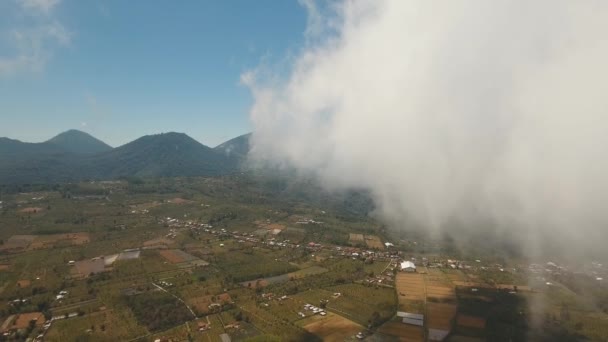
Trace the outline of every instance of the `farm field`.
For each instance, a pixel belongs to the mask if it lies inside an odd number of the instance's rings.
[[[428,328],[437,329],[447,330],[451,330],[454,323],[454,319],[456,315],[457,309],[456,305],[452,304],[428,303],[426,305],[426,324]]]
[[[340,342],[353,337],[359,332],[363,330],[362,326],[343,317],[333,313],[329,313],[325,316],[318,316],[318,315],[307,318],[298,322],[304,329],[326,341],[331,342]]]
[[[365,235],[365,241],[366,245],[370,248],[379,250],[383,250],[385,246],[384,245],[379,237],[374,235]]]
[[[425,285],[423,275],[416,273],[398,273],[395,279],[395,284],[398,300],[398,311],[414,313],[424,313],[425,291]]]
[[[379,328],[378,332],[380,336],[399,341],[408,342],[420,342],[424,341],[424,331],[422,327],[406,324],[399,321],[392,321],[386,323]]]
[[[349,242],[352,244],[356,244],[354,245],[361,243],[361,244],[365,242],[365,239],[363,234],[354,233],[350,233],[349,236]]]

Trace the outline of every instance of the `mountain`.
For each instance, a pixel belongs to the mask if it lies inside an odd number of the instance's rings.
[[[240,164],[245,160],[250,149],[250,142],[251,132],[237,137],[227,141],[213,148],[213,150],[220,154],[222,154]]]
[[[68,131],[44,143],[26,143],[6,138],[0,138],[0,184],[49,183],[67,182],[94,179],[113,179],[123,177],[164,177],[187,176],[212,176],[226,174],[238,170],[247,153],[248,147],[248,135],[235,138],[213,149],[202,144],[183,133],[168,133],[145,136],[119,147],[112,148],[85,133],[76,131]],[[73,144],[87,145],[81,148],[75,148]],[[95,148],[103,151],[94,152]]]
[[[87,133],[75,129],[71,129],[56,136],[46,141],[47,144],[51,144],[59,147],[68,152],[84,154],[96,153],[108,151],[112,149],[112,147]]]
[[[167,133],[161,134],[144,136],[132,142],[109,151],[85,158],[84,162],[92,168],[89,173],[95,178],[113,178],[125,176],[154,177],[188,176],[207,175],[219,175],[230,171],[230,161],[224,156],[217,153],[212,149],[200,143],[183,133]]]

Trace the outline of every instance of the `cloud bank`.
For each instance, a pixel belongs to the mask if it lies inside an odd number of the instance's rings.
[[[38,72],[43,70],[57,47],[70,45],[71,39],[71,34],[55,16],[55,8],[60,4],[60,0],[19,0],[12,2],[4,3],[4,13],[0,14],[0,19],[6,23],[0,26],[0,77],[14,74],[20,72]]]
[[[364,187],[370,189],[382,217],[398,229],[406,220],[436,231],[447,231],[454,220],[475,228],[500,227],[522,241],[532,241],[548,234],[564,245],[576,243],[585,248],[606,237],[608,218],[608,96],[608,3],[601,1],[416,1],[365,0],[336,2],[329,13],[320,13],[314,5],[305,6],[313,11],[306,34],[318,34],[317,39],[309,39],[301,52],[290,60],[288,74],[274,74],[271,66],[262,66],[243,75],[241,80],[250,88],[255,100],[250,115],[254,127],[251,158],[289,165],[315,174],[330,188]]]

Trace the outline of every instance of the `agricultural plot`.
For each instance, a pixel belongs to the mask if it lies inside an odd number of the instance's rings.
[[[270,285],[283,283],[293,279],[300,279],[309,276],[321,274],[326,273],[328,270],[325,268],[318,266],[312,266],[307,268],[306,268],[293,272],[276,276],[256,279],[254,280],[246,281],[239,283],[243,286],[249,288],[262,288]]]
[[[405,273],[401,272],[396,275],[395,283],[398,299],[398,311],[401,311],[413,313],[424,313],[425,289],[424,279],[422,274],[414,273]]]
[[[88,233],[70,233],[68,234],[33,235],[13,235],[0,247],[0,251],[15,252],[26,250],[35,250],[51,248],[86,244],[90,241],[90,237]]]
[[[243,314],[247,316],[256,329],[265,334],[274,335],[278,337],[283,341],[314,341],[314,335],[310,335],[307,331],[298,326],[292,324],[287,320],[285,320],[255,306],[255,304],[248,305],[244,305],[241,307]]]
[[[449,303],[455,302],[456,298],[454,289],[449,287],[427,285],[426,289],[427,293],[427,298],[429,301],[444,302],[451,302]]]
[[[289,240],[294,243],[300,243],[304,239],[306,235],[306,231],[304,229],[298,228],[289,227],[285,229],[284,229],[281,234],[282,238]]]
[[[185,204],[192,203],[192,201],[177,197],[176,198],[170,199],[166,202],[173,204]]]
[[[45,320],[44,315],[40,312],[34,312],[28,313],[18,314],[12,324],[11,328],[18,329],[23,329],[27,328],[31,321],[35,321],[35,325],[39,326],[44,324]]]
[[[384,248],[384,246],[381,240],[378,236],[370,235],[365,235],[365,241],[366,245],[370,248],[374,248],[379,250],[383,250]]]
[[[378,330],[378,333],[387,337],[389,337],[385,339],[396,339],[397,341],[416,342],[420,342],[424,341],[424,332],[423,327],[416,326],[403,323],[399,321],[390,321],[381,326]]]
[[[445,269],[447,270],[437,271],[444,273],[447,278],[452,282],[457,281],[465,281],[469,278],[460,270],[452,269]]]
[[[333,292],[323,289],[312,289],[307,291],[301,292],[293,296],[299,299],[300,301],[314,305],[319,305],[322,301],[329,300],[333,299]]]
[[[27,207],[20,210],[18,211],[21,213],[25,213],[29,214],[34,213],[39,213],[43,211],[44,209],[40,207]]]
[[[480,329],[484,329],[486,325],[486,319],[482,317],[475,316],[462,314],[458,314],[457,317],[456,321],[457,325],[462,327]]]
[[[415,273],[407,273],[401,272],[396,275],[395,282],[396,288],[400,298],[407,300],[424,300],[425,296],[425,285],[423,275]]]
[[[126,341],[138,336],[142,336],[148,333],[146,329],[138,324],[129,310],[107,310],[82,316],[54,321],[51,327],[45,337],[44,341],[75,341],[79,340],[104,341]]]
[[[189,258],[187,253],[177,249],[170,249],[168,250],[161,250],[160,249],[159,254],[163,257],[169,262],[174,264],[181,263],[187,261],[194,260],[195,258],[196,257]]]
[[[81,232],[79,233],[55,234],[47,235],[38,235],[28,248],[28,250],[32,250],[52,248],[56,247],[71,246],[82,245],[90,242],[90,237],[88,233]]]
[[[363,244],[365,241],[364,235],[363,234],[351,233],[349,235],[349,242],[354,245],[361,244]]]
[[[259,250],[255,250],[249,253],[238,251],[234,251],[217,255],[215,264],[226,273],[233,277],[234,281],[239,282],[243,282],[249,280],[255,280],[259,278],[265,278],[285,274],[296,271],[297,267],[284,260],[279,259],[280,254]]]
[[[0,247],[0,251],[4,251],[9,252],[24,250],[35,240],[37,236],[33,235],[13,235]]]
[[[426,276],[425,274],[426,282],[426,292],[427,300],[429,301],[441,303],[456,303],[456,296],[455,292],[454,287],[447,277],[440,270],[434,269],[428,269]]]
[[[395,313],[397,306],[394,290],[390,288],[378,287],[370,287],[357,284],[346,284],[325,288],[340,294],[340,296],[334,300],[330,301],[330,307],[335,307],[341,309],[355,317],[360,317],[359,322],[366,322],[372,316],[373,312],[377,312],[383,317],[390,317]],[[352,305],[354,301],[365,305],[364,308]]]
[[[156,248],[162,248],[162,247],[166,248],[175,244],[175,240],[170,239],[162,237],[158,238],[157,238],[145,241],[143,243],[144,248],[151,248],[149,249]]]
[[[312,266],[294,272],[288,273],[288,276],[293,279],[297,279],[302,278],[309,276],[317,275],[322,274],[328,272],[328,269],[318,266]]]
[[[195,308],[198,313],[207,314],[214,311],[212,304],[218,305],[218,308],[226,304],[232,303],[232,299],[231,299],[229,294],[225,293],[218,295],[208,295],[196,297],[191,297],[186,300],[189,305]]]
[[[323,339],[323,341],[327,341],[331,342],[334,341],[343,341],[346,339],[351,338],[359,332],[363,330],[363,326],[336,314],[332,313],[328,313],[327,316],[315,316],[299,321],[298,324],[302,326],[305,330]]]
[[[72,271],[72,275],[76,277],[80,277],[82,278],[87,277],[92,274],[100,273],[105,271],[105,263],[104,259],[100,258],[93,258],[95,259],[90,259],[80,261],[76,261],[73,267]]]
[[[426,319],[427,319],[426,323],[428,328],[433,329],[450,330],[454,322],[454,318],[456,314],[457,310],[456,305],[452,304],[432,303],[426,303]]]
[[[219,335],[225,333],[222,322],[218,317],[220,315],[209,315],[202,319],[197,322],[196,328],[198,328],[198,323],[202,321],[202,323],[207,323],[208,329],[198,333],[201,337],[203,341],[221,342],[222,341]],[[195,336],[198,334],[194,334]]]
[[[450,335],[448,339],[446,340],[449,342],[485,342],[486,340],[484,338],[472,337],[460,335]]]

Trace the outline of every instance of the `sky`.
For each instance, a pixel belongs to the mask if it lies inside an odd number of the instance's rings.
[[[307,22],[307,10],[299,1],[158,1],[136,0],[131,1],[97,0],[86,1],[68,0],[2,0],[0,4],[0,135],[29,142],[41,142],[67,129],[81,129],[115,147],[144,135],[171,131],[184,132],[204,144],[212,146],[252,130],[248,115],[252,100],[250,92],[240,81],[241,74],[262,64],[274,64],[302,46]]]

